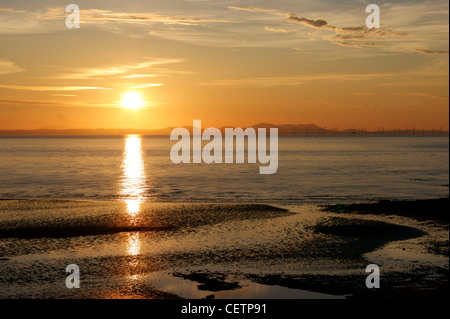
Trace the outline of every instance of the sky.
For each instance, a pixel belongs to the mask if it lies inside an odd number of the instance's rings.
[[[193,120],[201,120],[205,127],[239,126],[244,127],[263,122],[277,124],[316,124],[323,127],[344,129],[353,127],[371,129],[386,128],[449,129],[449,5],[447,0],[424,1],[296,0],[223,1],[219,0],[126,0],[72,0],[80,9],[81,28],[66,28],[66,1],[0,0],[0,130],[29,129],[90,129],[105,128],[128,129],[154,129],[192,125]],[[380,29],[368,29],[365,25],[368,14],[365,9],[372,2],[380,7],[381,25]],[[142,99],[143,108],[128,108],[123,96],[131,91]]]

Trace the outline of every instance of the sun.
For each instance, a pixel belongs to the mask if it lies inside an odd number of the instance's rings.
[[[138,109],[143,108],[145,104],[140,93],[134,92],[128,92],[124,93],[123,98],[121,102],[123,107],[129,109]]]

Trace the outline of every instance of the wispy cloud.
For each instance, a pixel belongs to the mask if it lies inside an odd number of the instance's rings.
[[[134,89],[150,88],[152,87],[159,87],[165,85],[162,83],[147,83],[149,84],[144,84],[132,86],[129,88]]]
[[[101,79],[107,76],[122,75],[131,72],[148,69],[152,67],[161,65],[179,63],[186,61],[180,58],[176,59],[170,58],[154,58],[149,61],[128,65],[123,65],[100,68],[83,69],[78,72],[62,75],[58,78],[71,79],[87,79],[91,78]],[[126,77],[129,78],[148,77],[156,75],[130,75]]]
[[[30,86],[8,85],[4,85],[0,84],[0,89],[24,90],[33,91],[72,91],[93,90],[113,90],[110,88],[99,87],[77,86]]]
[[[122,76],[122,78],[130,79],[137,78],[145,78],[152,77],[156,77],[159,75],[153,74],[136,74],[132,75]]]
[[[294,14],[290,14],[288,17],[289,21],[301,24],[311,28],[331,31],[335,33],[335,37],[328,38],[333,43],[341,46],[358,48],[367,47],[375,47],[380,48],[384,45],[366,41],[369,40],[380,40],[381,38],[400,37],[408,37],[409,34],[402,32],[396,32],[389,28],[377,29],[370,29],[365,26],[351,27],[339,27],[329,24],[326,20],[320,19],[311,19],[304,17],[300,17]]]
[[[13,9],[9,8],[0,8],[0,35],[5,34],[35,34],[49,32],[51,32],[56,28],[48,26],[44,26],[44,24],[39,21],[39,13],[35,12],[20,10]]]
[[[43,106],[47,105],[51,106],[56,105],[61,105],[61,103],[57,102],[46,101],[36,100],[20,100],[6,99],[2,99],[1,101],[0,99],[0,104],[12,104],[31,105],[38,105]]]
[[[343,46],[352,47],[382,47],[382,45],[366,41],[370,39],[378,39],[392,37],[407,37],[410,35],[405,32],[396,32],[389,28],[375,29],[370,29],[365,26],[349,27],[338,27],[330,24],[325,20],[321,18],[314,19],[306,17],[302,17],[292,13],[285,13],[277,10],[260,7],[242,6],[243,7],[229,6],[227,9],[254,12],[265,13],[273,15],[282,16],[289,22],[300,24],[313,29],[330,31],[336,34],[334,38],[328,38],[332,43]],[[264,28],[268,31],[276,32],[277,29],[269,27]],[[281,33],[283,29],[278,29]]]
[[[201,83],[202,85],[211,86],[243,86],[264,87],[287,86],[296,86],[314,81],[361,81],[377,79],[384,79],[398,77],[398,74],[380,73],[356,74],[339,74],[315,74],[300,76],[263,77],[247,78],[241,79],[219,80],[206,83]]]
[[[31,100],[17,99],[0,99],[0,105],[11,105],[15,104],[22,105],[50,106],[65,107],[81,107],[79,108],[86,107],[107,108],[116,107],[120,106],[121,102],[119,101],[113,101],[95,102],[91,100],[75,100],[77,101],[72,100],[68,101],[69,100],[42,99]],[[73,95],[66,95],[67,97],[71,97]],[[151,103],[151,105],[156,105],[156,103]],[[54,96],[62,96],[60,95],[51,95]]]
[[[109,10],[89,9],[84,10],[80,10],[81,21],[82,23],[93,22],[128,22],[126,23],[135,22],[158,22],[168,24],[178,24],[187,25],[203,23],[229,23],[234,21],[218,19],[183,17],[169,16],[159,15],[152,13],[137,13],[115,12]],[[41,19],[51,20],[56,19],[62,19],[66,17],[65,9],[61,7],[56,8],[49,8],[41,17]]]
[[[0,60],[0,75],[5,74],[20,72],[22,72],[26,70],[20,67],[19,67],[12,62],[3,60]]]
[[[267,26],[265,26],[265,30],[268,31],[279,33],[288,33],[292,31],[290,31],[282,28],[278,28]]]
[[[18,13],[24,13],[27,11],[21,10],[16,10],[12,8],[0,8],[0,12]]]
[[[348,47],[360,48],[365,47],[378,47],[380,48],[385,46],[379,44],[367,42],[355,42],[337,41],[331,41],[334,43],[341,46]]]
[[[242,11],[255,12],[266,13],[283,16],[287,14],[274,9],[270,9],[262,7],[254,6],[227,6],[228,9],[236,11]]]
[[[418,53],[426,55],[443,55],[441,54],[448,55],[449,53],[449,51],[433,51],[422,49],[414,49],[411,51]]]
[[[288,21],[299,23],[304,25],[310,27],[318,29],[329,29],[334,30],[336,27],[329,25],[328,22],[322,19],[316,19],[316,20],[303,17],[300,17],[292,13],[287,16]]]

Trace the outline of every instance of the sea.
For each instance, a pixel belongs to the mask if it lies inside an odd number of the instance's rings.
[[[449,197],[449,137],[437,135],[421,136],[366,135],[338,136],[279,136],[278,173],[271,175],[260,175],[261,164],[174,164],[170,157],[170,150],[175,143],[166,136],[0,136],[0,199],[64,199],[117,200],[132,199],[144,202],[257,203],[295,204],[356,202],[386,199],[407,200]]]

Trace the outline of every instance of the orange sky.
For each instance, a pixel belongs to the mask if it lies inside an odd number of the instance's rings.
[[[343,1],[338,4],[330,1],[305,2],[279,1],[230,1],[230,5],[200,1],[126,1],[77,1],[81,9],[81,28],[68,30],[65,25],[66,12],[58,1],[16,1],[4,0],[0,9],[0,129],[77,128],[129,128],[150,129],[189,125],[194,120],[202,120],[205,126],[247,126],[262,122],[281,124],[313,123],[330,128],[364,127],[368,129],[395,127],[441,128],[449,130],[448,73],[448,1],[398,1],[380,4],[382,19],[381,29],[373,33],[363,26],[366,18],[365,7],[360,1]],[[146,105],[136,110],[124,108],[121,102],[124,92],[138,92]]]

